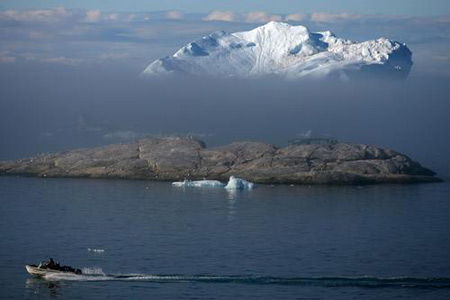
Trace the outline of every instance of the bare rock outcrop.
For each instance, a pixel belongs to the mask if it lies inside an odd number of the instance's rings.
[[[283,148],[277,148],[269,144],[254,142],[239,142],[215,148],[206,148],[203,142],[193,138],[168,137],[143,139],[131,144],[120,144],[88,149],[80,149],[52,154],[47,154],[21,160],[0,162],[0,175],[19,175],[49,177],[81,177],[161,180],[206,179],[226,180],[231,176],[237,176],[256,183],[279,184],[358,184],[440,182],[433,171],[425,168],[405,155],[392,150],[372,146],[357,144],[305,145],[293,145]]]

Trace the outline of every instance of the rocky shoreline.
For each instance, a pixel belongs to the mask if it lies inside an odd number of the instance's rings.
[[[214,148],[206,148],[203,142],[197,139],[188,137],[167,137],[165,138],[146,138],[130,144],[117,144],[94,148],[80,149],[51,154],[46,154],[26,159],[0,162],[0,175],[15,175],[45,177],[123,178],[165,181],[179,181],[185,179],[195,180],[206,179],[227,181],[230,176],[236,176],[252,182],[263,184],[320,184],[353,185],[389,183],[424,183],[441,181],[434,172],[422,166],[405,155],[392,150],[366,145],[341,143],[329,145],[292,145],[281,149],[269,144],[257,142],[238,142]]]

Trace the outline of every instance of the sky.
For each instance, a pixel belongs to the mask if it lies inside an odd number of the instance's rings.
[[[265,1],[245,0],[149,0],[130,0],[126,1],[118,0],[49,0],[45,1],[27,0],[3,0],[0,4],[0,9],[26,9],[51,8],[59,6],[82,9],[110,11],[150,11],[173,10],[181,10],[192,13],[202,13],[215,10],[229,10],[240,12],[262,10],[274,13],[281,13],[286,14],[296,12],[310,13],[321,11],[336,13],[348,12],[370,14],[383,14],[417,16],[450,14],[450,6],[447,0],[379,0],[375,1],[371,0],[290,0]]]

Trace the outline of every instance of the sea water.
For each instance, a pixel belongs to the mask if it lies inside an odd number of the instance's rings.
[[[119,180],[0,177],[0,298],[31,299],[253,299],[450,299],[450,185],[446,183],[413,185],[341,186],[278,186],[260,185],[254,190],[234,190],[207,188],[174,188],[171,183]],[[44,278],[35,278],[27,274],[24,265],[41,261],[49,257],[83,270],[84,275],[55,275]]]

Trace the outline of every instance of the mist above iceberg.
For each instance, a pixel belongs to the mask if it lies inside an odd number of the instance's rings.
[[[242,78],[254,78],[270,76],[275,76],[288,79],[311,78],[333,78],[348,79],[368,76],[398,78],[406,78],[412,66],[412,53],[405,44],[384,38],[358,43],[337,37],[329,31],[321,32],[312,32],[304,26],[293,26],[286,23],[270,22],[264,25],[249,31],[230,33],[223,31],[217,32],[190,43],[180,49],[173,55],[154,61],[142,72],[141,76],[160,77],[175,75],[189,75],[225,78],[229,77]]]

